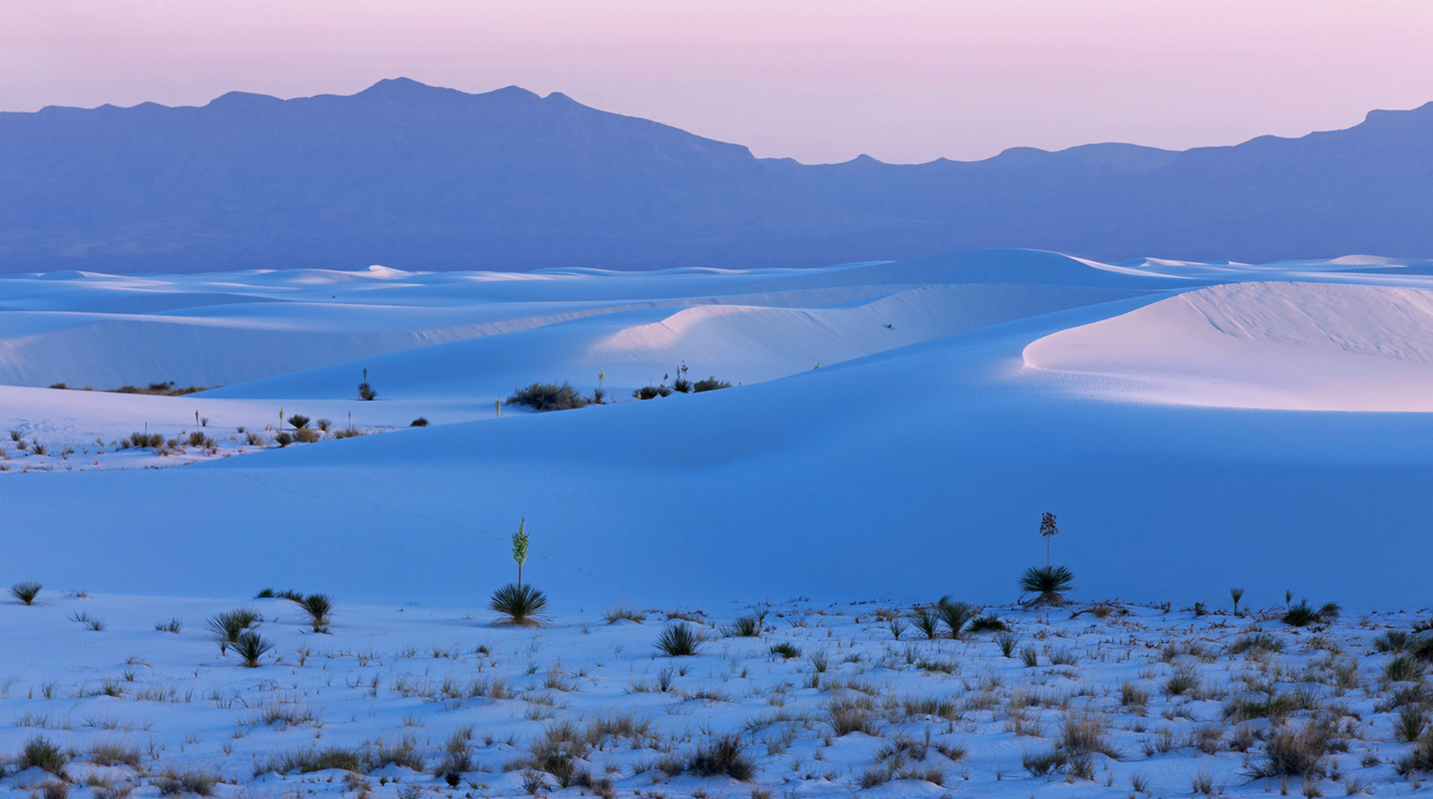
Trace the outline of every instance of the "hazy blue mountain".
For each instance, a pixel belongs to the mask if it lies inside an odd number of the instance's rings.
[[[1173,258],[1255,260],[1364,253],[1424,257],[1433,252],[1427,209],[1433,197],[1433,103],[1409,112],[1375,111],[1356,128],[1289,139],[1263,137],[1235,146],[1174,152],[1122,144],[1096,144],[1053,153],[1020,147],[983,161],[888,165],[864,156],[842,164],[804,165],[788,159],[757,159],[744,147],[703,138],[654,122],[594,110],[556,93],[543,98],[514,86],[479,96],[400,79],[383,81],[358,94],[285,100],[235,91],[201,107],[47,108],[35,113],[0,113],[0,272],[68,269],[189,271],[265,267],[357,268],[376,262],[403,269],[525,269],[545,267],[803,266],[855,260],[901,258],[967,247],[1014,246],[1054,249],[1112,261],[1146,254]]]

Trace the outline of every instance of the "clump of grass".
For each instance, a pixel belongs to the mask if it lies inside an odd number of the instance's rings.
[[[306,615],[313,632],[318,633],[327,632],[335,606],[332,597],[326,594],[314,593],[294,601]]]
[[[1428,725],[1428,718],[1427,711],[1420,705],[1409,704],[1402,707],[1398,715],[1393,722],[1395,736],[1398,740],[1409,743],[1417,742],[1422,736]]]
[[[665,385],[652,386],[648,385],[635,389],[632,396],[640,400],[648,400],[659,397],[665,397],[670,396],[673,392],[671,388]]]
[[[1291,626],[1302,627],[1316,623],[1320,624],[1329,622],[1337,618],[1341,612],[1340,606],[1335,603],[1327,603],[1317,609],[1313,608],[1306,599],[1301,599],[1299,603],[1290,606],[1282,618],[1283,622]]]
[[[1406,651],[1410,637],[1406,631],[1390,630],[1371,640],[1372,647],[1379,653],[1401,653]]]
[[[696,380],[692,385],[692,390],[697,393],[715,390],[719,390],[733,387],[730,382],[718,379],[714,375],[707,378]]]
[[[735,637],[760,637],[762,630],[762,622],[758,617],[749,615],[740,617],[726,630],[728,634]]]
[[[828,705],[828,722],[837,737],[857,732],[874,736],[877,732],[875,720],[872,713],[872,702],[869,697],[850,699],[838,696],[833,698]]]
[[[1066,593],[1073,591],[1073,572],[1065,566],[1047,566],[1045,567],[1029,567],[1019,581],[1019,588],[1026,594],[1035,594],[1033,598],[1022,603],[1031,606],[1062,606],[1068,603]]]
[[[266,761],[256,763],[254,767],[254,777],[267,773],[286,774],[294,772],[307,773],[335,769],[358,773],[367,771],[367,763],[363,755],[356,750],[333,746],[322,748],[310,747],[269,757]]]
[[[307,427],[311,419],[305,415],[299,414],[293,414],[288,417],[287,421],[296,429],[302,429]]]
[[[993,611],[984,616],[974,619],[970,622],[969,631],[972,633],[977,633],[991,631],[1002,632],[1008,630],[1008,626]]]
[[[90,750],[90,759],[94,764],[102,766],[128,766],[138,769],[142,761],[141,749],[135,745],[109,741],[95,743]]]
[[[498,623],[507,625],[537,627],[542,626],[547,600],[543,592],[529,585],[520,585],[510,583],[496,590],[492,596],[490,608],[504,617]]]
[[[256,668],[260,666],[260,659],[262,655],[273,649],[273,643],[262,637],[255,631],[248,631],[241,634],[233,644],[235,651],[244,662],[245,667]]]
[[[789,642],[783,642],[771,646],[769,649],[770,654],[781,657],[785,659],[800,657],[803,651],[800,648]]]
[[[696,655],[703,640],[702,634],[692,625],[684,621],[667,626],[659,636],[656,645],[657,649],[667,656],[675,657]]]
[[[275,435],[274,441],[282,448],[291,445],[295,441],[294,435],[286,431],[282,431]]]
[[[688,761],[687,768],[699,776],[706,777],[720,775],[724,775],[742,782],[749,782],[755,775],[755,765],[743,755],[740,737],[734,734],[728,734],[699,746]]]
[[[1425,670],[1424,665],[1409,655],[1399,655],[1385,664],[1384,677],[1390,682],[1418,682],[1422,680]]]
[[[1417,772],[1433,772],[1433,732],[1424,735],[1411,750],[1394,764],[1396,773],[1406,777]]]
[[[190,433],[187,439],[187,446],[205,449],[213,449],[217,446],[214,439],[205,435],[203,432],[197,430]]]
[[[430,425],[429,420],[421,416],[410,422],[410,427],[414,427],[418,428],[427,427]]]
[[[941,615],[929,608],[919,608],[910,615],[913,625],[925,635],[928,640],[935,640],[939,635]]]
[[[294,441],[300,443],[315,443],[321,440],[322,433],[314,428],[305,427],[294,430],[292,434]]]
[[[66,769],[69,759],[67,754],[58,746],[43,737],[37,736],[29,740],[14,761],[16,771],[22,771],[31,768],[38,768],[63,780],[68,780]]]
[[[1272,732],[1265,744],[1261,760],[1252,761],[1248,767],[1249,776],[1254,779],[1295,776],[1299,776],[1307,780],[1319,780],[1326,775],[1326,756],[1330,750],[1331,736],[1327,727],[1317,721],[1311,721],[1296,731],[1285,725]]]
[[[1228,650],[1231,655],[1239,655],[1248,651],[1259,652],[1279,652],[1284,648],[1284,641],[1266,632],[1258,631],[1240,637],[1230,644]]]
[[[246,443],[251,446],[264,446],[265,441],[262,435],[253,431],[249,431],[245,433]]]
[[[144,449],[145,448],[157,449],[163,446],[164,442],[163,436],[158,433],[153,433],[133,432],[125,443],[127,443],[128,447]]]
[[[358,385],[358,392],[361,400],[366,401],[373,401],[376,397],[376,392],[366,380]]]
[[[582,408],[588,404],[586,399],[565,380],[562,384],[535,382],[527,387],[518,389],[506,400],[506,404],[527,406],[538,412],[544,412]]]
[[[321,431],[328,432],[332,427],[332,420],[325,418],[319,418],[314,422],[314,426]]]
[[[42,584],[38,582],[20,582],[11,586],[9,590],[10,594],[25,605],[33,605],[36,598],[42,589]]]
[[[1003,657],[1007,658],[1011,658],[1019,637],[1009,632],[1002,632],[995,637],[995,641],[1001,651]]]
[[[168,769],[151,781],[158,787],[159,796],[172,796],[190,794],[206,797],[211,796],[214,788],[220,780],[217,774],[198,769],[188,769],[184,770]]]
[[[620,620],[626,620],[638,623],[644,623],[646,616],[624,605],[618,604],[604,612],[603,619],[608,624],[613,624]]]

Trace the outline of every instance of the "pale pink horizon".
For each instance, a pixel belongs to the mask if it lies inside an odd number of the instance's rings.
[[[1173,149],[1236,143],[1263,134],[1291,136],[1355,125],[1372,109],[1412,108],[1433,99],[1433,3],[1410,0],[1157,3],[1128,1],[1006,0],[994,2],[802,0],[699,3],[680,0],[532,0],[507,3],[444,1],[408,4],[359,0],[168,2],[164,0],[0,1],[0,111],[32,111],[47,105],[200,105],[232,89],[286,97],[355,92],[383,78],[402,76],[476,93],[515,84],[542,94],[560,91],[587,105],[671,124],[703,136],[748,145],[755,154],[818,162],[843,161],[863,153],[891,162],[984,158],[1016,145],[1056,149],[1093,142],[1121,141]]]

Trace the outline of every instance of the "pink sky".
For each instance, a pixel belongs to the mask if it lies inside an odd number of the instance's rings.
[[[1261,134],[1296,135],[1355,124],[1372,108],[1411,108],[1433,99],[1433,3],[1426,0],[1203,0],[1179,3],[1150,0],[865,0],[546,0],[401,2],[364,0],[0,0],[0,110],[30,111],[46,105],[201,104],[233,88],[285,97],[358,91],[382,78],[401,76],[476,93],[514,84],[545,94],[557,90],[593,107],[655,119],[702,135],[748,145],[759,156],[791,156],[806,162],[839,161],[864,153],[893,162],[982,158],[1017,144],[1053,149],[1113,139],[1170,148],[1233,143]]]

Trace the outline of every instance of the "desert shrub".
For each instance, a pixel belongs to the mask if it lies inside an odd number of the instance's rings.
[[[958,639],[966,624],[977,615],[975,608],[967,603],[958,601],[950,601],[943,597],[938,606],[938,611],[952,638]]]
[[[258,614],[250,608],[240,608],[235,610],[216,614],[205,623],[212,639],[220,646],[222,656],[230,646],[235,646],[248,628],[261,620]]]
[[[23,431],[17,428],[12,428],[8,431],[10,437],[13,442],[21,442],[23,435]]]
[[[1119,759],[1121,755],[1114,747],[1109,738],[1108,731],[1108,720],[1098,713],[1077,711],[1068,714],[1062,729],[1060,747],[1072,757],[1098,753],[1114,759]]]
[[[90,750],[90,761],[97,765],[104,766],[129,766],[136,769],[140,767],[142,760],[141,750],[135,745],[109,741],[95,743]]]
[[[297,604],[306,616],[313,631],[317,633],[327,632],[335,606],[331,596],[320,593],[314,593],[293,601]]]
[[[970,623],[969,632],[976,633],[988,631],[995,631],[999,632],[1008,630],[1007,625],[993,611],[984,616],[973,619]]]
[[[739,617],[728,630],[729,634],[736,637],[759,637],[761,633],[761,621],[755,616],[747,616]]]
[[[272,642],[264,638],[254,631],[247,631],[240,635],[233,645],[236,652],[244,662],[245,666],[251,668],[259,668],[261,656],[274,648]]]
[[[532,586],[509,583],[495,591],[490,602],[490,608],[504,617],[498,623],[508,625],[537,627],[542,625],[547,601],[544,593]]]
[[[130,447],[137,448],[157,448],[163,446],[164,442],[163,436],[158,433],[152,433],[134,432],[130,436],[127,442]]]
[[[362,754],[356,750],[333,746],[323,748],[311,747],[269,757],[266,761],[256,763],[254,767],[254,775],[259,776],[266,773],[287,774],[292,772],[309,773],[333,769],[361,773],[367,770],[367,764]]]
[[[351,427],[348,427],[338,430],[333,433],[333,437],[336,439],[342,439],[366,435],[366,433],[357,428]]]
[[[607,624],[612,624],[620,620],[626,620],[641,623],[645,621],[646,616],[629,607],[618,604],[604,612],[603,617]]]
[[[857,732],[873,736],[878,733],[872,712],[869,697],[854,700],[842,697],[834,697],[828,705],[828,722],[837,737]]]
[[[178,634],[182,629],[183,623],[181,619],[175,617],[166,622],[157,622],[153,627],[157,631],[173,633]]]
[[[312,428],[300,428],[293,431],[292,435],[295,442],[302,443],[315,443],[322,439],[322,432]]]
[[[31,768],[38,768],[63,780],[67,779],[66,767],[69,759],[67,754],[58,746],[44,738],[37,736],[28,741],[14,761],[15,771],[22,771]]]
[[[296,429],[302,429],[307,427],[311,419],[305,415],[299,414],[293,414],[288,417],[287,421]]]
[[[1310,606],[1306,599],[1302,599],[1299,603],[1290,606],[1282,618],[1283,623],[1297,627],[1303,627],[1313,623],[1324,623],[1329,622],[1337,618],[1342,610],[1336,603],[1327,603],[1316,610]]]
[[[206,797],[211,796],[219,778],[217,774],[197,769],[182,770],[168,769],[151,781],[158,787],[159,796],[172,796],[184,794],[191,794]]]
[[[1380,653],[1401,653],[1406,650],[1410,636],[1407,632],[1402,631],[1390,630],[1371,640],[1374,650]]]
[[[1283,650],[1284,644],[1282,640],[1266,632],[1258,631],[1240,637],[1231,643],[1228,650],[1231,655],[1239,655],[1247,651],[1262,652],[1277,652]]]
[[[259,599],[276,598],[276,594],[275,590],[269,587],[265,587],[255,594],[255,599]]]
[[[252,431],[245,433],[246,443],[251,446],[261,446],[265,443],[262,435]]]
[[[675,657],[696,655],[703,640],[701,633],[688,622],[680,622],[663,629],[656,644],[657,649],[667,656]]]
[[[1417,772],[1433,772],[1433,732],[1424,735],[1409,752],[1395,763],[1395,771],[1401,776],[1408,776]]]
[[[565,380],[562,384],[534,382],[526,388],[516,389],[506,401],[510,406],[514,404],[530,407],[536,411],[544,412],[580,408],[587,406],[587,401]]]
[[[1427,711],[1420,705],[1409,704],[1402,707],[1393,721],[1395,736],[1400,741],[1411,743],[1418,742],[1427,727],[1428,721]]]
[[[692,387],[694,392],[698,393],[708,391],[730,388],[732,384],[726,381],[720,380],[713,376],[707,378],[701,379],[694,382]]]
[[[39,441],[37,440],[32,440],[31,445],[31,449],[34,454],[42,456],[48,454],[48,447]]]
[[[1326,771],[1325,759],[1330,749],[1331,736],[1327,727],[1316,721],[1312,721],[1295,731],[1285,724],[1271,733],[1265,744],[1261,759],[1250,763],[1248,767],[1249,775],[1255,779],[1276,777],[1299,776],[1307,780],[1323,778]]]
[[[214,439],[199,431],[194,431],[189,436],[187,440],[188,446],[206,449],[213,449],[217,446]]]
[[[571,785],[577,770],[576,763],[587,755],[589,746],[586,736],[578,726],[570,721],[558,721],[548,725],[541,736],[533,740],[530,746],[531,752],[528,765],[554,777],[561,789]]]
[[[1417,682],[1422,680],[1425,670],[1423,664],[1408,655],[1400,655],[1390,660],[1385,666],[1384,677],[1390,682]]]
[[[426,418],[421,416],[410,422],[410,427],[428,427],[430,423]]]
[[[444,745],[444,754],[433,770],[435,776],[444,778],[451,785],[456,785],[461,774],[474,770],[471,747],[471,726],[463,730],[455,731]]]
[[[665,397],[669,396],[673,393],[671,388],[665,385],[657,386],[644,386],[634,390],[633,397],[642,400],[647,400],[659,397]]]
[[[376,392],[367,382],[359,383],[358,392],[361,400],[366,401],[373,401],[376,397]]]
[[[924,634],[928,640],[933,640],[938,637],[941,618],[939,614],[929,608],[920,608],[911,614],[912,624]]]
[[[319,418],[314,422],[314,426],[321,431],[329,431],[332,427],[332,420],[325,418]]]
[[[1029,567],[1019,581],[1020,591],[1036,595],[1024,604],[1036,606],[1061,606],[1067,603],[1066,593],[1073,590],[1073,573],[1066,566]]]
[[[769,647],[770,654],[781,657],[785,659],[800,657],[802,653],[801,649],[793,644],[788,642],[783,642]]]
[[[286,431],[281,431],[275,437],[275,441],[281,448],[286,447],[294,442],[294,436],[290,433]]]
[[[33,605],[35,600],[42,588],[42,584],[38,582],[20,582],[11,586],[9,590],[11,595],[25,605]]]
[[[426,769],[426,763],[415,739],[406,736],[396,740],[386,740],[365,744],[365,757],[370,769],[379,769],[391,764],[421,772]]]
[[[720,775],[725,775],[742,782],[749,782],[755,774],[755,766],[742,753],[740,737],[734,734],[729,734],[715,739],[698,747],[689,760],[687,768],[699,776],[706,777]]]
[[[1038,666],[1038,651],[1034,645],[1028,645],[1020,649],[1020,658],[1024,666],[1028,668],[1033,668]]]

